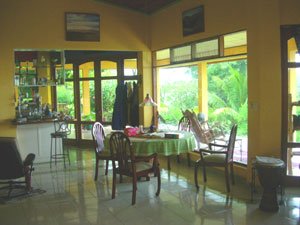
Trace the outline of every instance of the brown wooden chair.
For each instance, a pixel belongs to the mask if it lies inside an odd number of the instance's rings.
[[[105,174],[106,176],[108,174],[108,170],[109,160],[111,160],[111,156],[109,151],[105,152],[104,151],[104,143],[105,133],[104,128],[102,124],[98,122],[95,122],[93,125],[92,131],[92,135],[94,143],[95,155],[96,159],[95,176],[94,180],[96,181],[98,177],[98,168],[99,160],[104,160],[106,161],[106,165]]]
[[[183,115],[190,120],[190,128],[192,132],[193,132],[197,142],[198,142],[198,146],[200,149],[200,143],[208,145],[216,140],[220,139],[225,136],[222,128],[219,123],[217,123],[212,126],[209,125],[208,121],[204,121],[200,122],[197,117],[195,113],[188,110],[184,111],[182,111]]]
[[[157,189],[156,196],[158,196],[160,192],[160,187],[161,183],[160,176],[160,172],[158,164],[157,154],[155,153],[149,156],[145,157],[135,157],[133,148],[131,143],[128,137],[124,133],[120,132],[116,132],[111,135],[110,140],[110,147],[111,155],[113,166],[113,182],[112,199],[116,198],[115,197],[116,187],[116,174],[132,177],[133,188],[132,199],[132,205],[134,205],[136,201],[137,179],[143,177],[148,177],[148,173],[154,173],[157,177],[158,186]],[[150,160],[153,160],[153,163],[149,163]],[[116,166],[116,160],[119,163]]]
[[[185,131],[190,132],[191,130],[191,123],[189,119],[183,116],[179,121],[178,126],[178,130],[183,131]],[[190,159],[190,155],[191,154],[187,153],[187,159],[189,168],[191,164]],[[178,155],[177,155],[177,161],[179,164],[180,160],[180,156]],[[168,166],[169,164],[169,160],[170,160],[168,156]]]
[[[234,148],[236,137],[237,130],[237,126],[236,124],[232,127],[228,143],[226,145],[222,145],[215,143],[209,143],[209,149],[211,150],[200,149],[200,156],[201,156],[200,160],[196,161],[195,166],[195,170],[194,175],[196,188],[199,189],[197,178],[197,173],[199,165],[202,164],[203,168],[203,174],[204,182],[208,181],[207,180],[206,173],[206,166],[220,167],[224,167],[225,169],[225,176],[226,182],[227,192],[230,192],[230,188],[228,178],[228,166],[230,165],[231,172],[231,176],[232,184],[234,184],[233,162],[233,156]],[[212,147],[218,147],[222,149],[223,150],[215,151],[217,150],[212,150]]]

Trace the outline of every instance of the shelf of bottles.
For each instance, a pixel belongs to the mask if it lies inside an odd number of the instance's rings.
[[[65,81],[64,61],[65,61],[64,55],[64,51],[60,50],[58,51],[15,51],[15,63],[14,82],[15,86],[20,87],[35,87],[52,86],[63,85]]]

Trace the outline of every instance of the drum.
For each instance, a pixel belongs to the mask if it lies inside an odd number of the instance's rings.
[[[256,166],[258,173],[259,181],[263,188],[263,193],[259,208],[262,210],[272,212],[277,212],[279,208],[277,198],[277,189],[280,184],[282,184],[282,181],[285,165],[283,161],[279,159],[267,157],[256,157]]]

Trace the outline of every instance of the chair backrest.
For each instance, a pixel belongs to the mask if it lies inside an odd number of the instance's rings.
[[[0,137],[0,179],[2,179],[6,180],[19,178],[24,176],[25,172],[24,166],[19,152],[17,143],[16,138],[10,137]]]
[[[179,120],[178,126],[178,130],[190,132],[191,128],[191,123],[189,119],[184,116]]]
[[[190,120],[191,128],[191,129],[193,132],[197,141],[201,143],[209,144],[213,139],[213,137],[212,133],[208,130],[204,129],[200,122],[199,122],[195,113],[188,110],[184,111],[186,112],[182,112],[186,118]]]
[[[110,149],[112,160],[114,170],[116,167],[115,161],[119,162],[118,163],[118,169],[124,171],[129,171],[132,166],[131,162],[129,161],[134,161],[135,157],[134,158],[134,153],[132,147],[132,145],[129,139],[124,133],[120,132],[116,132],[111,135],[110,140]]]
[[[104,129],[103,125],[99,122],[95,122],[93,125],[92,131],[92,135],[94,143],[94,145],[96,153],[100,153],[100,152],[104,151],[104,141],[103,141],[106,135]]]
[[[235,146],[237,130],[237,124],[234,124],[231,130],[228,143],[227,152],[227,159],[226,161],[228,162],[232,160],[233,160],[233,155]]]

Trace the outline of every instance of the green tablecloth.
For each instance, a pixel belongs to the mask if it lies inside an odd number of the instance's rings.
[[[191,133],[183,131],[169,131],[175,133],[182,133],[184,136],[178,139],[162,138],[156,138],[154,133],[154,137],[129,137],[132,144],[136,156],[145,156],[153,154],[151,153],[156,153],[159,155],[169,156],[170,155],[177,155],[183,153],[187,153],[193,151],[195,148],[195,144],[194,135]],[[110,135],[107,135],[104,141],[105,151],[109,151],[109,141]],[[157,133],[162,136],[162,133]]]

